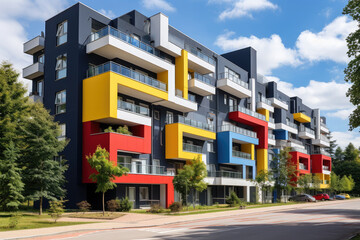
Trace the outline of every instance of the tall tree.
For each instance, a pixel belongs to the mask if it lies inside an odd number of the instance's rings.
[[[336,140],[334,140],[336,139],[332,140],[333,138],[332,133],[331,135],[331,131],[329,135],[330,143],[330,144],[329,148],[326,149],[329,154],[330,154],[331,158],[334,158],[335,152],[338,145],[336,144]]]
[[[66,192],[63,187],[66,181],[64,174],[68,167],[64,160],[60,162],[55,160],[54,157],[65,148],[69,140],[59,140],[58,137],[60,135],[61,131],[58,124],[54,122],[54,119],[44,107],[41,103],[32,103],[30,106],[30,116],[24,120],[24,124],[21,128],[21,132],[23,136],[23,147],[21,159],[21,164],[23,168],[23,180],[25,184],[25,190],[24,194],[27,199],[39,200],[40,204],[39,209],[39,214],[42,215],[42,207],[44,198],[53,201],[65,197]]]
[[[359,156],[359,152],[358,149],[356,149],[352,143],[349,143],[347,147],[345,149],[343,153],[343,160],[346,161],[357,161]]]
[[[344,157],[344,154],[341,148],[342,147],[337,147],[335,152],[333,160],[334,164],[334,165],[338,162],[339,162],[343,161]]]
[[[339,177],[333,172],[332,172],[330,176],[331,181],[330,182],[330,187],[331,191],[335,192],[335,194],[339,191],[341,190],[340,181]]]
[[[347,55],[351,60],[345,70],[345,81],[352,83],[352,84],[347,93],[347,96],[350,97],[350,102],[355,106],[355,110],[352,113],[349,118],[349,123],[350,131],[360,126],[360,53],[360,41],[359,43],[360,35],[360,0],[349,0],[348,3],[343,10],[343,14],[351,16],[353,20],[357,22],[358,27],[354,32],[350,33],[346,40],[347,42],[348,50]]]
[[[309,193],[310,188],[311,189],[313,181],[312,175],[310,174],[303,174],[305,175],[301,175],[297,180],[297,184],[301,190],[305,193]]]
[[[102,199],[103,215],[105,215],[105,195],[106,191],[116,188],[116,184],[114,183],[115,177],[120,177],[127,174],[130,170],[121,166],[117,166],[112,163],[109,159],[109,152],[105,148],[101,148],[99,145],[93,155],[87,156],[87,159],[90,165],[96,172],[96,173],[91,174],[89,178],[96,182],[97,186],[95,192],[102,192]]]
[[[8,147],[4,152],[4,159],[0,159],[0,207],[4,210],[17,210],[19,206],[24,199],[22,193],[24,189],[24,185],[21,178],[21,169],[17,165],[17,160],[19,156],[18,151],[15,146],[14,142],[10,142]]]

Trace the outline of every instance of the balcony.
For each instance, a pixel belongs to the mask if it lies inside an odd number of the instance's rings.
[[[304,148],[304,147],[303,143],[299,140],[291,138],[290,137],[288,143],[290,143],[290,146],[288,147],[293,147]]]
[[[148,165],[140,164],[136,164],[136,161],[131,162],[133,163],[122,163],[118,162],[118,165],[121,166],[128,168],[130,174],[141,174],[154,175],[171,176],[175,176],[175,171],[171,170],[166,171],[165,167],[163,166]]]
[[[322,173],[323,171],[323,174],[330,175],[331,174],[330,167],[325,165],[323,165],[322,169],[323,169]]]
[[[120,124],[125,124],[129,126],[138,125],[142,125],[151,126],[152,119],[151,118],[149,109],[141,106],[126,102],[119,100],[118,101],[117,119],[123,120],[118,122]]]
[[[215,68],[216,62],[214,58],[210,57],[198,50],[198,49],[187,44],[185,44],[184,47],[185,50],[188,51],[188,67],[193,70],[200,73],[201,74],[215,73]]]
[[[272,106],[272,102],[263,96],[259,97],[258,96],[257,103],[257,109],[265,109],[271,112],[274,112],[274,107]]]
[[[246,129],[242,128],[229,124],[225,124],[221,126],[221,132],[231,131],[232,132],[246,136],[252,138],[257,138],[257,133]]]
[[[309,174],[310,172],[310,165],[311,161],[310,160],[310,155],[307,154],[307,153],[296,151],[291,151],[289,153],[291,157],[291,162],[296,165],[297,170],[300,170],[297,172],[297,176],[300,176],[300,174]]]
[[[243,172],[239,172],[225,171],[215,171],[217,172],[212,171],[208,171],[208,177],[221,178],[230,178],[239,179],[243,179]]]
[[[249,88],[248,83],[245,82],[238,78],[238,77],[228,73],[221,73],[223,74],[219,74],[217,82],[217,87],[222,90],[240,98],[247,98],[251,96],[251,90],[249,90]]]
[[[269,129],[275,129],[275,119],[271,117],[269,117],[268,126]]]
[[[275,135],[270,133],[268,133],[268,144],[274,146],[276,145]]]
[[[305,154],[310,154],[308,152],[305,148],[297,147],[291,147],[291,151],[298,152]]]
[[[205,179],[205,180],[209,185],[226,186],[255,186],[254,182],[248,181],[249,178],[252,179],[253,173],[249,171],[247,176],[246,173],[245,166],[243,169],[245,170],[241,171],[226,171],[222,170],[218,171],[208,171],[208,175]],[[245,178],[244,176],[246,176],[246,180]]]
[[[29,95],[29,99],[34,102],[39,102],[43,103],[43,96],[40,96],[38,92],[31,92]]]
[[[42,36],[38,36],[34,38],[23,44],[23,49],[24,53],[31,55],[32,55],[37,52],[44,49],[45,43],[45,38]]]
[[[311,118],[305,114],[301,112],[297,113],[293,113],[294,120],[295,120],[301,123],[306,123],[311,122]]]
[[[320,126],[320,130],[322,133],[329,134],[330,132],[328,128],[325,123],[322,123],[321,121]]]
[[[286,121],[285,125],[284,123],[276,123],[275,125],[275,129],[280,129],[288,131],[294,134],[298,134],[298,126],[295,124],[287,120]]]
[[[314,130],[313,130],[309,128],[307,128],[302,125],[300,127],[299,133],[299,137],[305,139],[315,139],[315,134]]]
[[[330,142],[329,138],[321,134],[320,133],[320,138],[312,139],[312,144],[315,145],[322,147],[330,147]]]
[[[299,169],[302,170],[308,170],[307,166],[303,163],[299,163]]]
[[[36,78],[40,77],[44,75],[44,64],[39,62],[37,62],[23,69],[22,76],[27,79],[32,80]]]
[[[230,107],[230,112],[235,112],[237,111],[245,114],[256,118],[263,121],[266,121],[266,117],[263,115],[259,113],[252,111],[249,109],[243,107],[237,106],[233,106],[235,107]]]
[[[331,154],[325,150],[321,148],[319,149],[315,149],[313,153],[313,154],[317,154],[324,155],[330,157],[331,157]]]
[[[193,144],[183,143],[183,151],[195,153],[202,153],[202,146],[194,145]]]
[[[188,81],[188,89],[192,92],[193,92],[202,96],[214,95],[216,91],[216,89],[214,85],[214,80],[211,79],[199,74],[195,72],[193,78],[189,80]]]
[[[287,102],[278,98],[269,98],[269,99],[272,103],[273,106],[277,108],[281,108],[287,111],[288,111],[288,104],[286,103]]]
[[[239,151],[233,150],[232,151],[232,156],[234,157],[246,159],[252,160],[251,158],[251,154]]]

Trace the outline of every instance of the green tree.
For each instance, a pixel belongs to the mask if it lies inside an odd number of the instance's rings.
[[[326,151],[330,154],[331,158],[334,158],[335,152],[338,145],[337,146],[336,141],[335,139],[333,140],[332,141],[333,137],[331,133],[330,131],[328,138],[329,136],[330,141],[330,145],[329,148],[326,149]]]
[[[49,204],[50,204],[49,211],[49,215],[53,218],[55,223],[56,223],[59,218],[60,218],[65,211],[64,210],[64,200],[56,200],[54,201],[50,201]]]
[[[105,148],[101,148],[99,145],[93,155],[87,156],[87,160],[92,168],[97,171],[89,176],[89,178],[97,183],[97,187],[95,191],[97,193],[102,192],[102,199],[103,215],[105,215],[105,192],[109,190],[114,189],[117,185],[113,182],[115,179],[115,177],[120,177],[127,174],[130,170],[121,166],[117,166],[112,163],[109,159],[109,152]]]
[[[320,189],[320,184],[322,184],[322,180],[316,175],[314,174],[312,177],[312,188],[317,191],[321,190]]]
[[[341,190],[340,181],[339,177],[333,172],[332,172],[330,176],[330,187],[331,191],[332,191],[336,194],[337,192]]]
[[[357,161],[358,159],[359,153],[358,149],[356,149],[352,143],[349,143],[347,147],[345,149],[343,153],[343,160],[346,161]]]
[[[341,148],[342,147],[337,147],[334,155],[334,160],[333,158],[334,165],[338,162],[339,162],[343,161],[344,157],[344,154]]]
[[[354,186],[354,181],[351,176],[351,174],[348,178],[345,174],[340,180],[339,184],[340,188],[340,191],[348,192],[352,191],[352,190]]]
[[[309,193],[309,190],[312,188],[313,178],[311,174],[305,174],[300,176],[299,176],[297,180],[297,184],[301,190],[305,193]]]
[[[265,201],[265,193],[271,185],[270,184],[271,178],[272,180],[271,172],[266,171],[262,170],[256,174],[256,175],[255,179],[251,181],[255,182],[256,186],[259,187],[262,194],[262,203],[266,202]]]
[[[4,159],[0,160],[0,207],[4,210],[17,210],[19,206],[24,199],[22,193],[24,189],[24,185],[21,178],[21,169],[17,165],[17,160],[19,156],[18,151],[15,146],[14,142],[10,142],[8,146],[4,152]]]
[[[30,117],[26,118],[22,127],[21,126],[22,140],[22,148],[21,165],[23,169],[23,181],[25,184],[25,189],[24,194],[27,199],[38,200],[39,202],[39,214],[42,215],[42,207],[44,198],[53,201],[65,197],[66,192],[64,189],[64,185],[66,181],[64,175],[68,167],[64,159],[60,162],[53,159],[64,149],[67,144],[68,140],[59,140],[58,137],[60,135],[61,131],[58,124],[54,122],[54,119],[44,107],[41,103],[32,103],[30,106]]]
[[[183,203],[185,199],[185,205],[186,203],[188,189],[191,192],[193,201],[193,206],[195,209],[195,195],[196,191],[201,192],[207,188],[207,184],[204,180],[207,176],[207,172],[205,163],[198,158],[196,159],[194,158],[191,162],[185,165],[184,168],[179,170],[177,175],[174,177],[173,182],[175,190],[181,194]]]

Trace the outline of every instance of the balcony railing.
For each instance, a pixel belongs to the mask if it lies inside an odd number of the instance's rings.
[[[111,61],[97,66],[92,66],[88,69],[87,76],[88,77],[90,77],[101,74],[105,72],[111,71],[132,79],[137,81],[159,89],[159,90],[166,91],[167,86],[168,85],[155,79],[140,73],[132,70],[126,67]]]
[[[276,99],[281,102],[287,105],[287,102],[284,100],[280,99],[280,97],[279,96],[275,96],[275,100]]]
[[[265,97],[264,96],[258,97],[257,101],[258,99],[258,102],[262,102],[270,106],[272,105],[272,102]]]
[[[325,150],[321,148],[319,149],[315,149],[313,154],[319,154],[327,156],[331,156],[332,155]]]
[[[200,81],[209,85],[214,86],[214,80],[211,79],[205,76],[195,72],[194,74],[194,78]]]
[[[247,83],[243,81],[237,76],[233,74],[229,73],[225,72],[227,73],[221,73],[218,75],[218,79],[228,79],[237,84],[247,89],[249,89],[249,87],[248,83]]]
[[[249,137],[256,138],[257,138],[257,133],[246,129],[229,124],[226,124],[221,126],[221,130],[222,132],[229,131],[241,134]]]
[[[237,157],[241,158],[250,159],[251,161],[251,154],[239,151],[233,150],[232,151],[232,155],[233,157]]]
[[[191,46],[187,44],[185,44],[184,47],[184,49],[196,56],[212,65],[216,66],[215,65],[216,63],[215,60],[211,57],[210,57],[198,50],[194,47]]]
[[[316,135],[315,134],[314,130],[310,129],[311,128],[307,128],[301,125],[300,128],[300,132],[304,132],[308,133],[312,135]]]
[[[269,122],[274,123],[275,123],[275,122],[274,118],[270,117],[269,118]]]
[[[298,126],[294,123],[290,122],[287,118],[286,120],[286,125],[295,129],[298,129]]]
[[[292,146],[291,151],[305,153],[303,154],[308,154],[308,150],[304,148],[294,147],[293,148]]]
[[[162,57],[159,50],[151,46],[150,45],[132,37],[128,34],[124,33],[117,29],[110,26],[107,26],[90,35],[90,42],[92,42],[108,35],[111,35],[125,42],[143,50],[160,58],[164,60],[167,60],[163,57]]]
[[[160,175],[174,175],[174,172],[172,171],[165,171],[165,167],[163,166],[148,165],[138,164],[126,163],[118,162],[119,167],[120,165],[129,169],[130,172],[128,173],[137,174],[141,174]]]
[[[181,123],[198,128],[205,130],[212,131],[214,132],[215,131],[215,127],[212,125],[205,123],[194,120],[178,115],[178,123]]]
[[[325,170],[329,171],[330,167],[329,169],[329,166],[323,165],[323,170]]]
[[[184,99],[183,95],[183,91],[179,89],[176,89],[175,94],[176,96]],[[196,98],[195,95],[188,93],[188,98],[187,100],[194,102],[196,102]]]
[[[230,178],[243,179],[243,172],[239,172],[223,171],[215,171],[217,172],[212,171],[208,171],[208,177],[219,177]]]
[[[300,141],[296,139],[290,138],[289,137],[290,142],[292,142],[299,145],[303,146],[303,143]]]
[[[326,142],[329,143],[330,141],[328,137],[321,134],[320,137],[321,140]]]
[[[246,108],[238,106],[231,106],[230,108],[230,112],[237,111],[239,111],[248,115],[252,116],[261,120],[266,121],[266,117],[263,115]]]
[[[139,114],[146,116],[149,116],[150,112],[148,108],[133,104],[133,103],[126,102],[121,100],[118,100],[118,109],[120,109],[128,111]]]
[[[197,153],[202,153],[202,146],[195,145],[186,143],[183,143],[183,151]]]
[[[299,169],[303,170],[307,170],[307,168],[305,164],[301,163],[299,163]]]
[[[275,135],[270,133],[268,133],[268,138],[271,139],[275,140]]]

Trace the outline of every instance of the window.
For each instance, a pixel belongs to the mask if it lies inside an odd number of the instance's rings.
[[[60,141],[65,140],[66,136],[66,124],[59,124],[60,129],[61,131],[59,137],[58,135],[58,140]]]
[[[58,23],[56,35],[57,39],[57,46],[63,44],[67,42],[67,21],[65,21],[63,22],[59,24]]]
[[[190,72],[188,72],[188,80],[191,80],[192,78],[192,76]]]
[[[167,112],[166,115],[166,123],[168,124],[172,124],[174,121],[173,113],[171,112]]]
[[[56,95],[55,103],[56,107],[56,114],[58,114],[65,113],[66,111],[66,90],[62,90],[64,91],[57,92]]]
[[[226,67],[225,68],[225,78],[227,78],[231,80],[235,80],[235,81],[240,79],[240,75],[232,70]]]
[[[155,120],[159,120],[160,119],[160,115],[159,111],[155,110],[154,113],[154,118]]]
[[[213,142],[207,142],[207,151],[210,152],[214,152],[214,146]]]
[[[148,187],[141,187],[139,188],[140,196],[140,201],[145,201],[149,200],[149,194]]]
[[[58,56],[56,60],[56,80],[64,78],[67,76],[67,54],[63,54],[63,55]]]
[[[39,96],[43,96],[43,90],[44,92],[43,85],[44,81],[42,80],[38,81],[37,82],[37,91]]]
[[[117,164],[127,168],[131,171],[131,158],[130,156],[126,156],[118,155],[117,160]]]
[[[149,106],[146,104],[140,103],[140,114],[144,115],[148,115],[149,111]]]
[[[40,63],[44,63],[44,58],[45,60],[44,54],[42,54],[38,56],[38,62]]]
[[[229,107],[230,111],[235,111],[237,106],[237,100],[231,97],[229,97]]]
[[[209,95],[205,97],[210,101],[213,101],[213,95]]]
[[[227,105],[227,96],[228,95],[224,94],[224,104]]]

